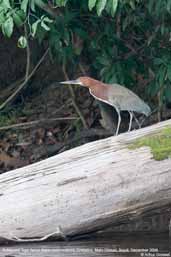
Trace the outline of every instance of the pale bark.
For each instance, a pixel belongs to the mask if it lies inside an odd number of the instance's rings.
[[[24,238],[28,239],[33,238],[45,239],[51,235],[57,236],[74,235],[102,229],[111,225],[115,225],[126,223],[139,217],[152,214],[155,209],[161,211],[171,206],[171,157],[161,161],[154,160],[150,147],[144,147],[131,150],[128,148],[128,144],[143,136],[156,133],[167,126],[171,126],[171,119],[146,128],[86,144],[37,163],[0,175],[0,237],[19,240],[19,238]]]

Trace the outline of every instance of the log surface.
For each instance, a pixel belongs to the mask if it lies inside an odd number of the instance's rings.
[[[66,235],[73,235],[101,229],[107,226],[125,223],[157,210],[168,209],[171,205],[171,159],[169,158],[162,161],[153,160],[153,156],[149,147],[144,147],[133,150],[128,149],[128,144],[143,136],[156,133],[167,126],[171,126],[171,120],[169,120],[149,127],[90,143],[84,145],[65,152],[40,162],[0,175],[0,238],[15,239],[24,238],[28,239],[33,238],[45,239],[52,235],[59,237]]]

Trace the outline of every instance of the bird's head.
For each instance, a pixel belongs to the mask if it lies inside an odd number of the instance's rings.
[[[83,86],[89,88],[94,87],[92,86],[99,84],[97,83],[101,83],[101,82],[86,76],[82,76],[76,79],[77,80],[72,80],[60,82],[62,84],[78,85]]]

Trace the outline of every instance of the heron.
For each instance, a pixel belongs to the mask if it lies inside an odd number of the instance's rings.
[[[94,98],[107,104],[115,108],[116,111],[118,116],[118,122],[116,131],[115,135],[118,135],[121,122],[121,111],[126,111],[128,112],[130,117],[128,131],[130,131],[132,127],[132,122],[134,117],[136,119],[134,115],[134,112],[142,114],[146,116],[146,117],[150,115],[151,111],[149,105],[144,102],[140,97],[133,92],[127,88],[119,84],[107,84],[87,76],[81,76],[75,80],[71,80],[60,82],[62,84],[79,85],[88,88],[90,93]]]

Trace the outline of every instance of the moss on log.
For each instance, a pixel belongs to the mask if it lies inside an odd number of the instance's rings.
[[[138,139],[127,148],[131,149],[131,150],[143,147],[143,146],[147,146],[151,148],[151,151],[155,160],[160,161],[168,158],[171,157],[171,127],[168,127],[163,129],[162,130],[157,132],[157,134],[150,135],[144,136],[143,137]]]

